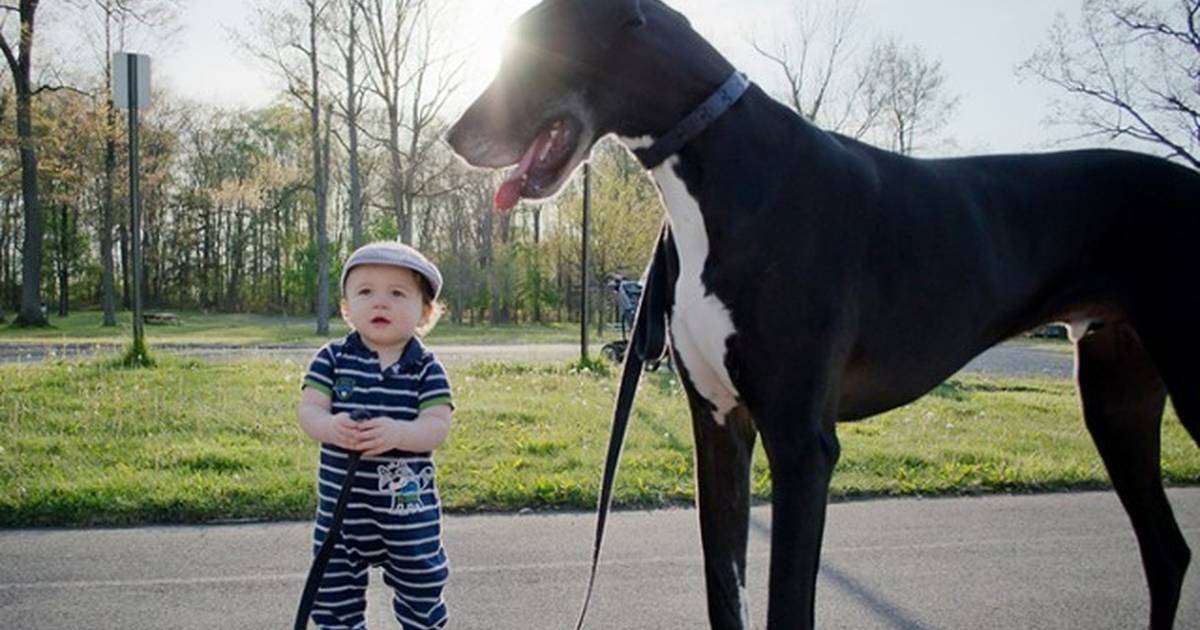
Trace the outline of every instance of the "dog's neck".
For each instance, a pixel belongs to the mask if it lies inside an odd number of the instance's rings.
[[[649,171],[660,191],[664,191],[664,201],[673,218],[678,216],[678,196],[665,195],[665,188],[682,189],[699,203],[707,221],[716,221],[753,211],[770,192],[761,185],[762,179],[777,171],[778,178],[820,177],[820,143],[815,141],[825,133],[805,122],[788,108],[771,98],[754,84],[731,108],[683,146],[680,150]],[[653,135],[619,138],[635,155],[655,142]],[[734,155],[739,162],[754,161],[750,168],[736,168]],[[741,181],[751,174],[758,174],[756,181]],[[774,155],[772,160],[762,160],[758,156]],[[779,147],[789,147],[789,151],[780,152]]]
[[[734,66],[693,29],[683,16],[660,2],[643,0],[646,22],[642,27],[631,30],[616,52],[615,64],[627,69],[609,90],[602,90],[605,102],[600,109],[617,113],[619,122],[612,127],[619,138],[637,156],[668,134],[683,120],[723,86],[735,70]],[[739,176],[723,165],[730,155],[747,156],[776,154],[780,143],[800,144],[801,138],[780,138],[773,131],[762,137],[753,136],[754,130],[785,130],[789,135],[800,131],[820,133],[814,126],[793,124],[799,117],[752,85],[734,104],[660,164],[652,164],[651,174],[662,189],[666,178],[676,177],[682,180],[691,196],[699,198],[701,189],[740,195],[728,201],[737,206],[753,204],[760,191],[742,190],[738,182],[725,180]],[[767,118],[787,118],[791,124],[762,124]],[[760,171],[783,165],[761,164],[754,167]],[[723,207],[720,212],[736,212],[736,207]]]
[[[712,95],[668,132],[653,142],[649,147],[634,150],[635,155],[646,169],[651,170],[676,153],[720,117],[741,98],[749,86],[748,79],[741,72],[735,72]]]
[[[641,4],[645,14],[645,24],[629,30],[614,48],[606,65],[622,69],[619,73],[601,77],[597,92],[597,111],[610,113],[600,115],[600,126],[623,137],[661,137],[669,132],[728,79],[735,67],[691,27],[685,17],[662,3],[644,0]]]

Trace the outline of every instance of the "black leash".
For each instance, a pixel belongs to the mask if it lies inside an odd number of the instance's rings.
[[[590,574],[586,594],[575,630],[582,629],[595,582],[600,551],[612,495],[613,486],[634,397],[645,361],[663,358],[666,350],[667,316],[672,298],[671,291],[676,273],[674,245],[667,225],[665,221],[647,272],[642,294],[638,306],[629,348],[626,352],[614,415],[597,508],[597,521]]]
[[[340,531],[362,453],[356,451],[350,451],[348,457],[347,465],[343,482],[326,536],[310,568],[299,605],[293,630],[306,630],[321,580],[333,552],[340,537]],[[372,417],[367,410],[357,409],[350,415],[353,420],[358,421]]]
[[[612,488],[628,423],[628,418],[644,362],[662,358],[665,353],[667,317],[671,304],[674,281],[678,274],[677,257],[668,225],[665,221],[647,273],[645,285],[638,307],[634,330],[624,362],[597,509],[597,525],[588,588],[575,630],[581,630],[594,586],[600,550],[611,500]],[[750,82],[742,73],[734,71],[725,82],[696,109],[650,146],[632,151],[645,169],[652,170],[677,152],[735,104],[749,88]]]

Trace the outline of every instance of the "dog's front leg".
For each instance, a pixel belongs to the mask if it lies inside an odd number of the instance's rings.
[[[793,397],[794,405],[790,414],[774,413],[757,414],[756,418],[772,473],[772,528],[767,629],[772,630],[809,629],[815,627],[814,600],[829,483],[839,455],[839,445],[834,428],[834,411],[824,403],[806,404]],[[795,412],[806,409],[813,410],[808,414]]]
[[[697,498],[704,555],[708,610],[711,627],[715,630],[750,630],[749,609],[745,587],[746,554],[750,500],[750,474],[753,449],[756,435],[752,419],[744,406],[736,408],[727,415],[722,425],[716,422],[707,402],[689,390],[696,450],[696,464]]]

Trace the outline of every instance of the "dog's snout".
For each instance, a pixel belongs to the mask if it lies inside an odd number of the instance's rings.
[[[446,133],[444,139],[449,146],[457,153],[461,155],[462,140],[463,134],[463,120],[461,119],[454,123]]]
[[[453,152],[467,164],[475,167],[486,166],[486,143],[481,141],[478,131],[469,121],[466,115],[449,128],[445,136],[445,140]]]

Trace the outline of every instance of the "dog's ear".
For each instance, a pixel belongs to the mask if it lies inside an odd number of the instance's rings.
[[[645,17],[642,11],[640,0],[572,0],[580,14],[585,27],[598,43],[605,49],[610,48],[622,30],[628,27],[639,27],[645,24]]]

